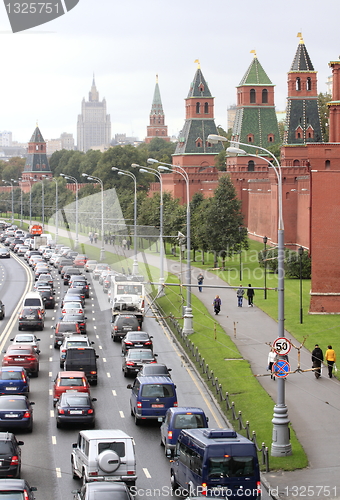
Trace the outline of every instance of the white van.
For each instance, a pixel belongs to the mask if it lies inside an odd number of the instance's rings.
[[[45,315],[45,308],[43,300],[41,295],[37,292],[30,292],[26,294],[26,295],[23,302],[23,308],[35,308],[33,309],[39,308]]]

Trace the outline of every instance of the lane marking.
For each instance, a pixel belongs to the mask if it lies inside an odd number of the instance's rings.
[[[57,444],[57,441],[56,436],[52,436],[52,444],[55,445]]]
[[[103,362],[106,362],[106,358],[103,358]]]
[[[107,377],[110,378],[111,378],[111,374],[108,372],[107,373]]]
[[[60,468],[56,468],[56,472],[57,478],[61,478],[62,477],[61,470]]]
[[[50,417],[53,418],[54,418],[55,414],[54,415],[54,410],[50,410]]]
[[[117,394],[115,390],[112,390],[112,392],[113,396],[117,396]]]
[[[151,478],[151,474],[149,472],[147,468],[143,468],[143,471],[146,477],[147,478]]]
[[[47,376],[52,377],[52,372],[49,372],[49,375]]]
[[[121,418],[125,418],[124,412],[123,411],[119,411],[119,413],[121,417]]]

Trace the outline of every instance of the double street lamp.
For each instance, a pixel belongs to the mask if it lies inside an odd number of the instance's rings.
[[[13,183],[16,182],[15,180],[11,179],[11,181],[9,181],[2,179],[2,182],[6,183],[11,185],[11,210],[12,214],[11,219],[12,225],[14,221],[14,198],[13,187]]]
[[[76,187],[76,223],[75,221],[76,229],[75,244],[74,248],[77,248],[79,243],[78,223],[78,182],[76,178],[72,176],[63,174],[64,173],[60,173],[60,176],[67,180],[70,180],[75,183]]]
[[[303,247],[301,245],[298,250],[299,260],[300,279],[300,324],[304,323],[303,322],[303,316],[302,297],[302,258],[304,251]]]
[[[133,271],[133,275],[138,275],[139,271],[138,269],[137,250],[137,183],[136,176],[132,173],[128,171],[123,171],[119,169],[116,167],[112,167],[111,170],[113,171],[117,171],[118,175],[124,175],[129,177],[133,179],[134,183],[134,250]]]
[[[100,184],[101,188],[101,248],[100,259],[102,262],[105,258],[104,237],[104,192],[103,181],[99,178],[95,176],[87,174],[88,173],[83,173],[82,176],[91,181],[92,180]]]
[[[158,164],[158,170],[176,173],[182,176],[186,184],[186,198],[187,210],[186,214],[187,224],[187,275],[186,279],[187,283],[187,296],[186,311],[184,316],[183,333],[187,335],[194,333],[193,324],[193,318],[191,304],[191,233],[190,222],[191,218],[190,209],[189,177],[186,171],[183,167],[162,162],[155,159],[150,158],[146,161],[150,164]]]
[[[265,236],[263,237],[264,249],[264,289],[264,298],[266,301],[267,297],[267,251],[266,247],[268,239],[267,236]]]
[[[236,154],[260,157],[267,162],[274,171],[278,181],[278,337],[285,337],[284,322],[284,228],[283,217],[282,194],[282,173],[281,166],[277,159],[271,152],[264,148],[250,144],[233,141],[234,144],[240,145],[264,151],[266,155],[272,157],[270,161],[266,158],[258,154],[252,155],[243,150],[238,147],[229,147],[226,151],[231,154]],[[277,404],[274,407],[274,415],[272,420],[273,426],[273,440],[271,450],[272,456],[287,456],[292,454],[291,444],[289,440],[289,427],[288,410],[285,401],[285,378],[279,377],[278,382]],[[206,139],[211,143],[224,142],[232,142],[225,137],[212,134]]]

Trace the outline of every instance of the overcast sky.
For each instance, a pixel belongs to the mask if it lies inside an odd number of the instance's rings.
[[[318,74],[318,90],[325,93],[327,77],[331,74],[328,65],[329,61],[338,59],[340,52],[338,15],[340,10],[339,0],[299,2],[295,0],[244,0],[240,2],[221,0],[208,1],[204,0],[79,0],[78,5],[65,15],[49,23],[21,33],[12,34],[4,3],[0,7],[1,65],[0,92],[0,131],[7,130],[12,131],[14,140],[25,142],[29,140],[37,122],[45,139],[58,138],[62,132],[73,133],[76,142],[77,119],[84,96],[87,101],[94,73],[100,100],[105,96],[112,126],[112,136],[119,132],[145,139],[157,73],[169,135],[177,135],[184,125],[185,113],[184,102],[197,67],[194,59],[200,59],[202,72],[215,99],[215,124],[227,128],[227,107],[236,102],[236,88],[252,60],[251,50],[255,48],[259,60],[275,87],[276,110],[285,110],[287,91],[287,75],[298,45],[297,33],[301,31],[314,67]]]

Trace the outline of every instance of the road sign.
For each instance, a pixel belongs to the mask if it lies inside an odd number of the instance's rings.
[[[287,361],[283,360],[280,360],[274,363],[272,371],[274,376],[282,378],[288,377],[287,376],[290,371],[290,365]]]
[[[273,343],[273,347],[276,353],[283,356],[284,355],[288,354],[291,348],[291,344],[289,340],[284,337],[280,337],[282,338],[277,338]]]

